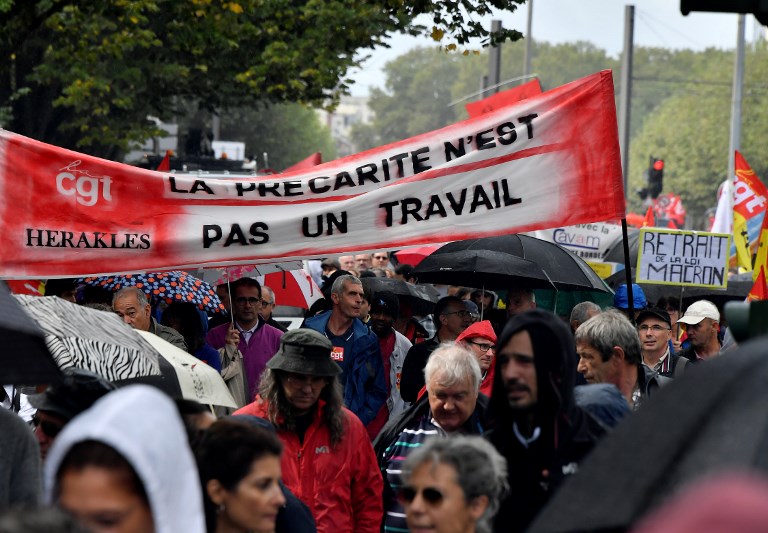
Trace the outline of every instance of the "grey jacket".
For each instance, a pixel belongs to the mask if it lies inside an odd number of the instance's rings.
[[[40,454],[37,442],[28,425],[16,414],[0,406],[0,474],[0,510],[15,505],[22,505],[35,506],[40,502],[42,483],[42,475]]]

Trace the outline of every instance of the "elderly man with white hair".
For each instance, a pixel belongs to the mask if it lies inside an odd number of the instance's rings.
[[[385,530],[407,531],[403,508],[397,496],[402,486],[401,475],[402,464],[412,452],[423,445],[427,439],[460,435],[481,435],[484,431],[484,416],[487,405],[487,398],[479,395],[481,376],[480,367],[476,357],[464,347],[453,343],[443,343],[431,354],[424,370],[425,374],[427,393],[397,419],[386,427],[373,443],[384,480]]]

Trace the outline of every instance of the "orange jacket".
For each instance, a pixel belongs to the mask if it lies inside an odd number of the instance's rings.
[[[364,426],[352,412],[343,407],[347,422],[345,435],[335,449],[331,447],[328,429],[322,422],[320,416],[325,402],[319,401],[314,421],[307,430],[302,444],[295,433],[278,429],[277,434],[284,446],[281,462],[283,481],[286,486],[309,507],[315,519],[319,533],[339,533],[344,532],[367,533],[379,533],[383,516],[382,480],[370,439]],[[236,411],[236,415],[244,414],[267,418],[267,403],[258,396],[254,402]]]

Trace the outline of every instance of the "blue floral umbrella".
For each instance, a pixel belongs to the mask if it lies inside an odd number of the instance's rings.
[[[143,290],[151,300],[169,303],[178,302],[189,302],[195,304],[199,309],[212,312],[219,312],[224,311],[224,307],[212,286],[205,282],[183,271],[170,271],[168,272],[159,272],[105,276],[88,277],[77,279],[78,283],[99,287],[112,292],[117,291],[125,287],[134,286]]]

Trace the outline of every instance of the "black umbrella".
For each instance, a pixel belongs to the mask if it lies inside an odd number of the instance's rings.
[[[425,286],[415,285],[404,281],[391,278],[379,277],[365,277],[360,279],[364,287],[368,288],[372,293],[387,292],[395,295],[403,299],[409,303],[414,314],[419,315],[426,315],[432,313],[435,305],[439,297],[437,292],[433,289],[431,290]]]
[[[623,238],[621,233],[608,247],[603,258],[603,262],[612,262],[625,264],[625,259],[623,245]],[[639,240],[640,230],[636,228],[628,228],[627,232],[628,236],[629,257],[631,265],[636,265],[639,246]]]
[[[415,268],[414,273],[421,282],[468,286],[479,288],[506,288],[512,285],[524,286],[530,288],[553,288],[544,271],[531,261],[498,251],[481,250],[463,250],[444,252],[437,251],[427,257]]]
[[[744,301],[753,285],[751,278],[743,279],[729,280],[726,289],[717,289],[706,287],[684,287],[682,294],[682,300],[683,310],[693,302],[703,299],[709,300],[722,309],[727,301]],[[662,297],[672,297],[679,298],[681,286],[639,283],[650,305],[654,305]],[[622,270],[606,278],[605,282],[614,290],[620,285],[626,283],[625,271]],[[635,280],[635,269],[632,268],[632,279]]]
[[[506,288],[513,286],[532,288],[554,288],[559,291],[592,290],[610,293],[609,289],[600,278],[581,258],[555,243],[520,234],[505,235],[458,241],[446,244],[425,259],[414,271],[420,280],[436,282],[431,276],[437,276],[440,268],[450,267],[450,261],[445,267],[440,267],[438,263],[427,263],[431,259],[436,262],[442,254],[465,252],[469,258],[473,255],[490,258],[491,266],[495,265],[497,269],[505,269],[508,262],[513,274],[484,277],[479,269],[465,271],[454,278],[458,285],[491,288]],[[460,273],[461,269],[453,268],[452,273]],[[468,276],[476,271],[478,275]],[[427,272],[433,272],[428,279]],[[428,270],[430,264],[436,265]],[[509,258],[514,255],[515,261]],[[464,256],[451,256],[455,258]]]
[[[554,533],[590,531],[624,531],[661,504],[683,486],[704,476],[730,470],[757,470],[765,474],[768,470],[768,380],[768,336],[741,345],[738,350],[699,365],[659,391],[604,439],[580,466],[578,472],[563,485],[528,531]]]
[[[61,379],[61,373],[46,345],[43,331],[38,327],[33,318],[29,316],[12,296],[5,283],[0,283],[0,342],[4,348],[0,352],[0,384],[18,384],[31,385],[53,383]]]

